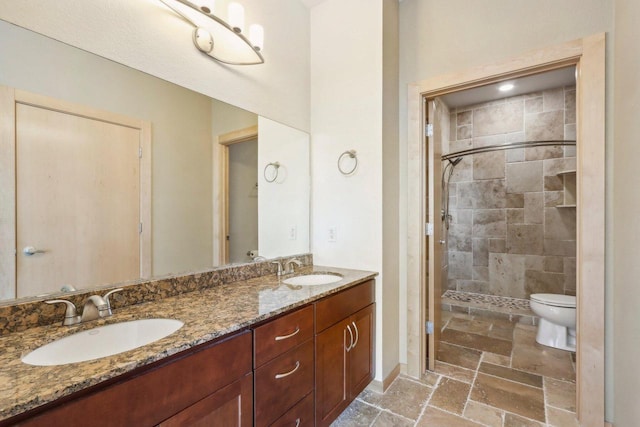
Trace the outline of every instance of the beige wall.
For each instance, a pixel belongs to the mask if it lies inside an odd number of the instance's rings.
[[[27,0],[15,1],[1,0],[0,5],[0,18],[124,64],[283,123],[307,131],[309,127],[309,10],[298,0],[244,0],[246,24],[259,23],[265,27],[265,65],[237,67],[224,65],[200,53],[192,44],[192,27],[157,0],[62,0],[47,2],[45,8],[41,0]],[[229,0],[217,0],[216,7],[224,11]]]
[[[387,12],[393,16],[393,7],[384,4],[386,0],[327,0],[311,9],[311,122],[312,144],[312,209],[314,262],[320,264],[363,269],[381,272],[376,281],[376,380],[382,380],[394,369],[398,361],[397,309],[398,291],[397,279],[391,269],[388,276],[383,264],[383,192],[393,190],[394,165],[389,164],[390,186],[383,190],[383,149],[393,154],[395,139],[393,124],[395,114],[385,108],[384,101],[388,100],[393,108],[395,103],[393,91],[384,92],[384,80],[394,78],[393,56],[383,58],[384,20],[383,15]],[[359,163],[358,169],[350,176],[343,176],[338,170],[336,163],[342,152],[356,149]],[[328,231],[332,226],[337,229],[337,239],[333,242],[328,240]],[[397,204],[392,201],[389,206],[391,216]],[[385,41],[393,45],[393,36]]]
[[[640,38],[640,3],[636,0],[615,0],[615,11],[614,92],[614,108],[613,121],[614,133],[613,148],[614,152],[613,171],[613,215],[608,218],[613,220],[613,262],[607,265],[613,276],[613,303],[608,306],[612,313],[615,332],[612,361],[614,380],[614,419],[616,427],[636,426],[640,419],[640,407],[638,400],[640,381],[640,370],[638,366],[638,352],[640,348],[640,288],[638,284],[640,276],[640,264],[638,260],[638,250],[640,246],[640,175],[637,170],[640,157],[640,122],[638,118],[640,106],[640,58],[637,43]]]
[[[600,32],[611,32],[613,28],[613,8],[610,2],[599,0],[542,0],[535,2],[524,0],[489,0],[478,2],[463,0],[404,0],[400,4],[400,169],[406,171],[407,109],[407,84],[436,76],[490,63],[495,60],[505,60],[533,49],[549,46]],[[402,173],[400,178],[401,236],[406,236],[406,199],[407,177]],[[613,401],[612,382],[612,360],[607,357],[607,417],[612,418]],[[608,75],[607,105],[611,108],[612,100],[611,83],[612,67],[611,37],[607,45]],[[406,313],[406,265],[401,265],[401,290],[400,314]],[[612,251],[607,251],[608,278],[606,288],[609,296],[612,288],[611,273]],[[611,219],[611,179],[607,181],[608,194],[607,215]],[[400,336],[406,335],[406,319],[401,317]],[[611,248],[612,236],[609,222],[607,247]],[[401,244],[401,259],[406,259],[406,245]],[[611,141],[612,126],[608,126],[607,140]],[[607,322],[611,322],[612,313],[608,311]],[[406,352],[405,348],[400,349],[401,359]],[[607,349],[612,349],[608,334]],[[610,160],[607,174],[611,177]],[[611,154],[611,143],[606,151]]]

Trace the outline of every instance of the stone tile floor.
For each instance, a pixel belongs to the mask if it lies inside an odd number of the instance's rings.
[[[535,342],[536,327],[497,319],[477,318],[464,314],[443,312],[443,328],[435,372],[428,372],[420,380],[400,375],[383,395],[366,388],[334,423],[335,427],[350,426],[384,426],[479,427],[572,427],[578,425],[575,416],[575,354],[542,346]]]

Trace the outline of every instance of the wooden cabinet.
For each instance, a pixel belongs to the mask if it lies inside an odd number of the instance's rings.
[[[310,305],[262,325],[254,330],[255,367],[254,376],[255,406],[255,426],[267,426],[280,419],[287,414],[293,417],[294,410],[290,415],[290,410],[295,406],[306,396],[313,394],[314,378],[313,306]],[[296,421],[299,417],[292,419]]]
[[[258,325],[254,329],[199,346],[127,373],[10,419],[2,421],[0,425],[48,426],[53,425],[78,426],[218,426],[328,426],[372,380],[374,371],[374,281],[370,280]]]
[[[216,425],[232,427],[252,426],[252,403],[253,399],[252,386],[253,378],[252,374],[248,374],[244,378],[240,379],[194,404],[158,425],[160,427],[181,427],[185,426],[196,427],[207,427]]]
[[[374,300],[374,282],[370,281],[320,301],[316,305],[316,426],[328,426],[370,382],[373,378],[374,370],[373,347],[375,307]]]
[[[227,420],[229,426],[251,426],[253,417],[252,380],[251,333],[247,331],[215,343],[208,344],[186,351],[161,362],[144,367],[122,376],[56,402],[47,411],[35,410],[26,414],[27,419],[15,423],[26,426],[119,426],[187,425],[192,421],[196,425],[214,417]]]

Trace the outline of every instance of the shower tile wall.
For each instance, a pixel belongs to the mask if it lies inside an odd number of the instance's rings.
[[[452,220],[448,235],[448,289],[521,298],[528,298],[531,293],[561,293],[575,295],[576,283],[576,208],[558,206],[565,204],[565,188],[570,189],[571,174],[565,180],[558,172],[575,170],[575,147],[552,146],[506,150],[467,156],[456,166],[450,182],[450,207]],[[452,110],[450,116],[450,130],[449,147],[443,147],[444,153],[490,145],[529,140],[576,139],[575,86],[523,95]]]

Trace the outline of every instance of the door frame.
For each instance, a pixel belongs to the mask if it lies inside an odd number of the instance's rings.
[[[577,181],[578,185],[577,204],[577,324],[578,332],[576,374],[576,414],[581,425],[604,425],[604,348],[605,212],[605,34],[601,33],[551,47],[538,49],[508,60],[473,68],[463,72],[443,75],[409,85],[408,138],[408,161],[407,332],[407,374],[418,378],[425,370],[427,337],[424,333],[427,270],[425,266],[424,237],[425,202],[424,198],[427,167],[425,159],[424,128],[425,122],[424,99],[509,79],[575,65],[579,76],[576,84],[577,122]]]
[[[147,279],[152,276],[152,256],[151,187],[151,123],[146,121],[107,111],[97,109],[84,105],[0,85],[0,157],[0,182],[4,183],[0,188],[0,199],[8,202],[0,204],[0,285],[0,289],[12,289],[16,291],[16,259],[17,254],[16,239],[16,104],[23,104],[131,128],[139,131],[141,152],[140,165],[140,221],[143,225],[140,235],[140,278]]]
[[[214,164],[218,161],[218,192],[220,199],[218,202],[220,209],[218,219],[213,223],[214,235],[214,246],[218,246],[218,259],[213,261],[220,265],[225,265],[229,263],[229,242],[228,238],[229,232],[229,146],[258,138],[258,124],[244,128],[218,135],[214,150]]]

